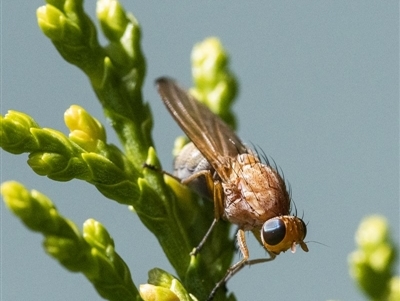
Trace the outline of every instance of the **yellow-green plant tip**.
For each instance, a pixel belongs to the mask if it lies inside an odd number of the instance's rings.
[[[109,56],[105,56],[103,59],[103,72],[102,76],[97,78],[99,80],[93,81],[95,82],[92,81],[93,88],[96,90],[101,91],[107,91],[109,88],[108,84],[109,85],[114,79],[115,81],[115,75],[117,72],[117,70]],[[107,106],[112,105],[112,103],[110,99],[103,99],[105,100],[100,99],[100,101],[103,101],[103,107],[107,108]]]
[[[144,61],[144,57],[140,47],[141,29],[139,23],[135,17],[131,14],[127,14],[127,18],[129,18],[129,23],[126,30],[125,34],[121,38],[121,44],[123,45],[126,52],[133,61],[133,64],[136,68],[131,71],[131,77],[135,79],[139,82],[142,82],[145,70]]]
[[[38,24],[44,34],[48,37],[53,41],[60,41],[66,39],[72,41],[81,36],[82,32],[77,24],[73,22],[65,16],[65,14],[54,6],[49,4],[38,8],[37,13]]]
[[[83,237],[91,246],[104,251],[105,252],[109,246],[114,247],[114,242],[110,235],[104,226],[99,222],[93,219],[89,219],[84,222],[83,227]]]
[[[211,37],[195,45],[192,51],[192,76],[196,87],[188,90],[195,98],[209,107],[211,111],[218,115],[234,129],[236,124],[234,116],[231,112],[231,105],[237,93],[237,83],[232,73],[228,67],[228,56],[221,43],[217,38]]]
[[[101,63],[104,57],[104,51],[99,44],[97,38],[97,34],[94,25],[84,11],[82,1],[72,0],[66,1],[47,1],[49,4],[38,9],[37,14],[38,22],[39,26],[44,33],[49,38],[63,58],[68,62],[77,66],[85,72],[89,77],[93,85],[101,80],[103,76],[103,67]]]
[[[214,37],[210,37],[201,42],[196,44],[193,49],[191,57],[192,63],[192,74],[198,86],[201,86],[211,81],[215,81],[215,74],[216,70],[221,69],[225,67],[227,62],[227,57],[225,52],[219,39]]]
[[[129,21],[126,17],[126,13],[118,1],[114,0],[98,0],[96,8],[97,18],[99,19],[102,29],[107,38],[112,41],[118,41],[124,34],[127,25]]]
[[[142,85],[145,67],[144,62],[143,55],[140,48],[140,28],[138,23],[134,16],[126,13],[122,6],[117,1],[111,0],[98,1],[97,14],[103,31],[106,36],[111,42],[106,48],[107,54],[115,65],[117,66],[116,71],[122,77],[127,89],[130,90],[136,94]]]
[[[392,277],[392,279],[390,280],[388,296],[387,300],[390,301],[396,301],[400,300],[400,277],[398,276],[396,277]]]
[[[30,116],[22,112],[11,110],[10,109],[4,117],[4,119],[8,119],[19,125],[21,127],[26,129],[33,128],[39,128],[39,126],[34,119]]]
[[[157,288],[163,288],[173,292],[177,296],[179,301],[190,301],[191,299],[182,284],[173,276],[167,272],[159,268],[155,268],[149,271],[149,276],[148,283],[155,286]]]
[[[69,181],[75,178],[90,181],[90,173],[86,164],[82,161],[80,157],[72,157],[66,158],[65,156],[54,153],[34,152],[29,155],[28,162],[29,166],[39,175],[46,176],[51,179],[59,181]]]
[[[29,207],[30,194],[28,190],[21,184],[15,181],[8,181],[1,184],[1,193],[4,199],[5,204],[15,213],[20,212],[25,210]]]
[[[75,238],[80,235],[77,227],[71,222],[65,219],[59,215],[54,205],[48,197],[35,190],[29,191],[22,185],[16,182],[5,182],[2,187],[2,191],[6,205],[23,221],[26,226],[32,230],[41,232],[45,235],[60,235],[66,238]]]
[[[62,18],[63,14],[60,10],[55,7],[51,5],[47,4],[47,5],[42,6],[37,9],[36,13],[39,26],[46,35],[50,38],[52,38],[57,32],[58,34],[58,27],[60,23],[60,18]]]
[[[396,256],[395,252],[395,248],[390,239],[388,225],[386,219],[381,216],[376,215],[365,218],[361,223],[356,233],[356,240],[359,249],[351,253],[349,257],[350,273],[362,290],[373,300],[382,300],[386,298],[390,280],[392,274],[393,264]]]
[[[57,223],[53,216],[58,214],[57,213],[53,203],[44,195],[34,190],[29,191],[22,185],[17,182],[11,181],[9,182],[5,182],[2,187],[2,192],[6,205],[14,214],[18,216],[27,227],[34,231],[38,231],[46,233],[57,231]]]
[[[374,248],[378,244],[387,241],[388,237],[388,226],[387,221],[383,216],[374,215],[376,216],[371,216],[364,219],[361,223],[356,233],[356,240],[357,244],[361,247],[368,248]]]
[[[146,160],[146,164],[153,166],[157,166],[156,167],[160,166],[160,163],[155,150],[154,147],[149,147],[148,152],[147,158]]]
[[[31,133],[31,129],[38,128],[39,126],[31,117],[26,114],[19,112],[10,110],[5,116],[0,118],[0,146],[5,150],[11,153],[16,154],[21,154],[21,153],[33,150],[37,148],[37,142],[35,138]]]
[[[139,286],[139,291],[141,298],[145,301],[180,301],[180,300],[170,289],[158,286],[156,286],[149,284],[143,284]]]
[[[389,244],[381,244],[370,254],[369,258],[369,262],[368,262],[372,269],[373,269],[378,272],[383,272],[388,269],[392,263],[394,258],[394,251]]]

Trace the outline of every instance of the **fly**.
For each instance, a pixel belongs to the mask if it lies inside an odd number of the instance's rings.
[[[245,146],[229,126],[171,79],[163,77],[156,81],[159,94],[170,113],[191,141],[181,152],[175,160],[175,176],[201,194],[210,194],[214,202],[214,219],[212,224],[197,248],[190,255],[196,255],[199,251],[219,219],[223,219],[238,225],[237,239],[238,245],[242,255],[242,259],[230,267],[224,277],[219,281],[211,292],[208,300],[212,299],[218,289],[222,286],[236,273],[245,266],[273,260],[279,254],[288,250],[295,252],[297,243],[306,253],[308,249],[304,241],[306,234],[306,224],[299,217],[290,215],[290,196],[286,187],[285,182],[275,167],[271,166],[268,162],[263,163],[257,154]],[[251,231],[268,253],[270,257],[250,260],[245,237],[245,231]]]

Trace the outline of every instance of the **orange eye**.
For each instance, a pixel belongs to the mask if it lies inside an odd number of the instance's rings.
[[[278,218],[274,218],[267,221],[263,224],[262,233],[263,239],[265,243],[271,246],[273,246],[279,244],[285,238],[286,234],[286,226],[284,222],[280,219]]]

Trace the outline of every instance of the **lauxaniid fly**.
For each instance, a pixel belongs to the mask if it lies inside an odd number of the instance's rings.
[[[242,255],[242,259],[230,267],[226,274],[210,293],[209,300],[211,300],[218,289],[231,277],[244,266],[273,260],[277,255],[289,249],[294,252],[298,243],[306,253],[308,249],[304,241],[306,234],[306,226],[302,219],[296,216],[290,215],[290,197],[283,179],[276,168],[267,163],[262,162],[257,154],[245,146],[229,126],[171,79],[163,77],[156,81],[159,94],[170,113],[191,141],[181,152],[175,160],[175,176],[180,179],[183,184],[189,184],[202,194],[209,193],[214,202],[214,220],[209,230],[192,255],[198,252],[217,221],[221,218],[238,226],[237,239],[238,245]],[[245,237],[245,231],[251,231],[271,257],[250,260]]]

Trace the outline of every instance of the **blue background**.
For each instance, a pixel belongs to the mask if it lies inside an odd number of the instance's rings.
[[[377,213],[387,216],[397,244],[399,238],[399,1],[254,1],[246,3],[242,1],[121,1],[127,10],[133,12],[141,24],[143,33],[143,48],[148,64],[144,95],[151,105],[155,120],[154,135],[157,149],[165,169],[171,168],[173,140],[182,133],[161,103],[153,85],[154,79],[162,75],[171,75],[187,87],[191,86],[190,53],[193,45],[209,36],[218,36],[230,54],[232,69],[240,81],[240,94],[234,109],[239,121],[238,135],[245,141],[258,145],[281,166],[292,187],[293,199],[308,225],[309,254],[302,251],[280,255],[274,262],[244,269],[228,283],[228,288],[234,291],[239,300],[364,300],[348,275],[347,256],[355,248],[354,234],[363,216]],[[79,104],[105,124],[105,118],[86,77],[76,67],[65,63],[37,26],[35,9],[44,3],[38,0],[24,1],[2,1],[2,61],[1,114],[10,109],[23,111],[33,116],[41,126],[68,132],[63,122],[63,113],[72,104]],[[117,250],[128,264],[136,284],[146,283],[148,269],[158,267],[174,272],[164,257],[156,239],[126,207],[106,199],[93,187],[81,181],[59,183],[36,175],[26,164],[27,155],[14,156],[1,151],[1,181],[16,180],[49,196],[56,204],[61,213],[79,225],[90,217],[102,222],[113,236]],[[41,246],[42,236],[29,231],[1,203],[1,239],[2,300],[102,300],[82,275],[70,273],[45,254]],[[252,258],[265,256],[265,252],[249,234],[249,246]],[[96,3],[86,0],[86,10],[93,18]],[[107,125],[109,141],[119,144],[111,128]]]

